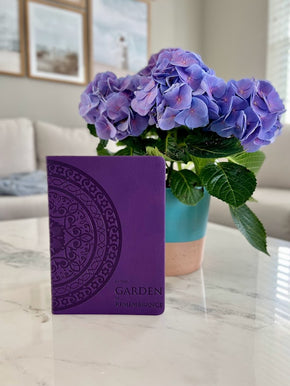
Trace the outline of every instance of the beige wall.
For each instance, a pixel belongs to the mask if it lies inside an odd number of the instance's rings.
[[[201,42],[202,22],[201,18],[202,12],[202,0],[152,0],[151,33],[152,40],[151,44],[152,52],[158,52],[160,49],[168,47],[179,47],[197,52],[201,54]]]
[[[78,108],[79,98],[84,86],[78,86],[67,84],[24,78],[19,78],[11,76],[0,76],[0,118],[26,117],[34,120],[42,120],[64,126],[71,127],[80,127],[85,126],[85,123],[78,114]]]
[[[257,78],[265,78],[266,74],[267,25],[268,0],[203,0],[203,31],[202,36],[203,58],[206,63],[211,67],[215,69],[217,75],[227,80],[232,78],[236,79],[253,76]]]
[[[151,44],[152,52],[156,52],[165,47],[180,47],[200,53],[207,64],[215,69],[216,74],[226,79],[248,76],[265,77],[267,15],[267,0],[153,0],[152,4],[151,27]],[[34,120],[43,120],[65,126],[85,126],[84,121],[78,116],[78,107],[79,97],[84,87],[10,76],[0,76],[0,118],[16,117],[21,116],[30,118]]]

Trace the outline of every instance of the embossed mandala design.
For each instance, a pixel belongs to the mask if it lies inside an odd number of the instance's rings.
[[[121,227],[119,217],[112,201],[101,185],[88,175],[77,168],[59,161],[48,160],[49,200],[52,286],[53,310],[60,311],[78,305],[89,299],[102,289],[109,280],[117,266],[121,250]]]

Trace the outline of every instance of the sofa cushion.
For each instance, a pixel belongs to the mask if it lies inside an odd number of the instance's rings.
[[[282,130],[281,134],[274,143],[267,146],[260,148],[265,153],[266,157],[265,161],[258,175],[258,182],[259,186],[268,187],[290,189],[290,125],[285,125]]]
[[[24,218],[43,217],[48,215],[48,201],[47,194],[40,194],[36,195],[26,196],[21,197],[11,196],[0,196],[0,221],[5,220],[20,219]]]
[[[8,195],[17,196],[23,196],[37,194],[42,194],[47,193],[47,180],[46,173],[41,170],[37,170],[29,173],[18,173],[14,174],[4,177],[0,178],[0,196]]]
[[[46,156],[63,155],[96,155],[96,147],[98,143],[98,139],[92,136],[86,128],[65,128],[43,122],[36,122],[35,126],[36,132],[36,144],[37,158],[40,169],[45,170],[46,166]]]
[[[290,190],[267,188],[257,188],[253,196],[259,202],[251,202],[247,204],[250,208],[258,217],[264,225],[268,235],[274,237],[290,241]],[[228,226],[235,227],[228,208],[228,205],[221,201],[213,197],[211,199],[209,215],[209,221]]]
[[[35,170],[36,165],[34,141],[34,132],[32,124],[28,119],[22,118],[17,119],[8,119],[0,120],[0,178],[14,173],[31,172]]]

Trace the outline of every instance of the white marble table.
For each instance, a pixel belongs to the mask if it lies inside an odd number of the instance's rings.
[[[185,385],[210,386],[290,386],[290,243],[273,239],[269,239],[271,258],[253,250],[236,230],[209,224],[205,257],[203,269],[191,275],[167,279],[166,310],[162,316],[118,316],[102,315],[52,316],[50,310],[50,291],[47,219],[0,222],[0,386],[41,386],[75,386],[106,385],[121,386],[181,386]]]

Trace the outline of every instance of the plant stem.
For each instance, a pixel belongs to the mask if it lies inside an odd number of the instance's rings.
[[[173,170],[173,164],[175,163],[171,162],[170,162],[168,167],[167,165],[167,174],[166,187],[170,187],[170,182],[171,174]]]
[[[165,139],[164,153],[167,154],[168,146],[168,142],[169,134],[168,131]]]

